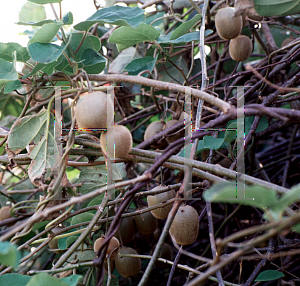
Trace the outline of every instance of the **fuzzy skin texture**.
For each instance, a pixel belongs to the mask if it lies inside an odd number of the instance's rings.
[[[115,233],[115,237],[121,242],[122,242],[122,245],[126,245],[131,242],[131,241],[133,238],[136,231],[136,225],[135,225],[133,217],[126,217],[122,218],[118,231]]]
[[[110,126],[113,124],[114,112],[114,106],[112,100],[108,97],[106,93],[105,93],[99,91],[97,92],[88,93],[88,92],[82,94],[76,105],[75,110],[75,115],[78,126],[78,128],[94,129],[107,128],[107,125]]]
[[[120,275],[121,275],[126,278],[128,278],[137,275],[141,269],[141,262],[140,258],[132,257],[122,257],[118,254],[135,254],[135,255],[139,254],[133,249],[128,247],[120,247],[117,255],[115,259],[115,265]]]
[[[143,234],[150,234],[154,232],[156,230],[157,226],[157,221],[155,217],[148,211],[149,212],[142,213],[138,215],[134,216],[134,220],[139,231]]]
[[[109,127],[107,131],[103,132],[102,133],[100,137],[100,145],[103,152],[108,156],[112,158],[115,156],[116,158],[125,157],[127,156],[130,151],[131,150],[133,141],[132,136],[130,132],[126,127],[121,125],[118,125],[114,127]],[[115,148],[115,155],[114,153],[114,147]]]
[[[7,206],[3,206],[2,208],[1,206],[0,213],[0,221],[1,221],[11,218],[12,216],[10,215],[10,211],[11,207]]]
[[[176,214],[169,231],[170,234],[177,244],[182,245],[189,245],[195,242],[197,239],[199,231],[198,213],[197,212],[192,206],[186,205],[184,205],[179,207],[179,209]]]
[[[184,137],[184,132],[186,131],[182,130],[179,132],[177,131],[174,135],[170,136],[168,134],[167,141],[170,143],[172,143],[177,140],[183,137]],[[179,121],[175,119],[173,119],[169,121],[166,124],[165,129],[167,129],[176,124],[180,122]]]
[[[231,7],[225,7],[227,8],[223,8],[218,11],[215,17],[215,24],[217,31],[218,35],[222,38],[226,40],[232,39],[238,36],[241,32],[243,24],[243,21],[241,16],[234,16],[235,10],[235,8]]]
[[[106,252],[106,256],[108,256],[110,253],[110,259],[113,260],[114,260],[117,254],[117,249],[118,249],[120,245],[119,241],[116,237],[112,237],[112,239],[111,239]],[[99,250],[103,243],[105,239],[105,237],[101,237],[97,239],[96,240],[94,243],[94,252],[96,252]]]
[[[165,202],[175,197],[175,192],[171,190],[171,191],[166,192],[154,195],[151,195],[147,196],[147,200],[148,204],[149,207]],[[152,215],[158,219],[165,219],[168,217],[168,213],[169,213],[172,207],[172,204],[170,204],[159,208],[157,208],[151,211]],[[156,188],[160,188],[162,186],[159,186],[153,189],[154,191]]]
[[[152,122],[147,128],[144,135],[144,139],[145,141],[151,138],[158,133],[165,129],[165,127],[166,123],[163,121],[154,121],[156,122]],[[167,143],[165,139],[162,144],[154,144],[150,146],[153,148],[164,148],[168,145],[165,143]]]
[[[250,39],[247,36],[241,35],[231,40],[229,46],[229,53],[232,59],[238,61],[244,61],[248,59],[251,56],[252,52],[252,43]]]

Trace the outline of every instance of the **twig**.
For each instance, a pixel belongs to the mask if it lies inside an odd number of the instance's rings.
[[[294,88],[278,86],[278,85],[272,83],[264,77],[252,67],[250,63],[247,63],[245,67],[246,70],[251,71],[260,79],[267,84],[276,89],[280,92],[283,93],[287,91],[298,92],[300,91],[300,89],[298,88]]]

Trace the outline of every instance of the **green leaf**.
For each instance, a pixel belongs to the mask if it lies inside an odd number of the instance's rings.
[[[72,216],[71,225],[73,225],[85,222],[91,221],[94,215],[91,213],[85,212],[87,213],[82,213],[73,217]]]
[[[220,149],[224,141],[224,138],[216,138],[212,136],[208,136],[208,135],[203,138],[203,147],[209,149],[216,150]]]
[[[23,275],[15,273],[11,273],[9,274],[5,274],[0,276],[0,285],[11,286],[17,286],[15,285],[21,286],[25,286],[31,278],[31,276]]]
[[[227,126],[225,133],[224,140],[225,141],[227,142],[230,143],[236,138],[237,134],[237,122],[235,121],[231,123]],[[232,129],[234,130],[229,130]]]
[[[26,285],[27,286],[54,286],[52,285],[59,286],[68,286],[70,285],[66,282],[53,276],[49,275],[45,273],[40,273],[32,277]]]
[[[188,33],[174,40],[171,40],[170,38],[170,34],[164,36],[160,36],[157,40],[158,43],[165,44],[176,44],[185,43],[193,41],[199,41],[200,36],[200,32],[198,31],[196,32],[194,32]],[[212,30],[206,30],[205,32],[205,36],[210,35],[212,32]]]
[[[48,169],[52,169],[55,165],[59,157],[58,150],[54,136],[54,119],[52,114],[50,114],[50,122],[47,124],[48,115],[47,110],[43,109],[38,114],[34,115],[26,116],[16,121],[12,127],[8,136],[7,147],[16,154],[20,153],[28,145],[32,142],[36,145],[30,153],[30,157],[32,160],[28,170],[28,174],[31,181],[32,182],[42,177]]]
[[[259,208],[264,211],[268,208],[277,203],[277,196],[276,191],[261,187],[262,186],[252,186],[244,185],[238,182],[238,186],[235,182],[221,182],[223,183],[218,183],[214,185],[209,189],[204,192],[203,196],[206,201],[216,202],[231,203],[237,203],[250,206]],[[240,190],[244,190],[244,196],[241,198],[237,198],[237,192],[238,188]]]
[[[68,285],[72,286],[76,286],[78,283],[82,278],[82,276],[80,275],[70,275],[72,276],[65,277],[60,279],[60,281],[66,282]]]
[[[25,103],[16,96],[12,94],[8,94],[0,97],[0,108],[1,118],[2,118],[9,115],[13,116],[18,117],[19,115],[22,111]]]
[[[37,30],[32,38],[29,42],[28,45],[32,44],[33,43],[50,43],[53,38],[55,37],[62,25],[62,23],[60,23],[54,22],[56,23],[51,23],[45,24],[38,30]]]
[[[13,57],[12,55],[14,51],[16,51],[17,61],[21,62],[25,62],[29,60],[30,58],[26,47],[22,47],[20,44],[16,43],[0,43],[0,58],[1,58],[8,61],[13,61]]]
[[[166,14],[163,12],[158,12],[156,13],[151,15],[146,18],[145,23],[146,24],[150,25],[155,19],[163,17]],[[161,19],[153,23],[153,26],[158,26],[163,23],[164,19]]]
[[[34,3],[44,5],[42,4],[55,3],[59,3],[63,0],[27,0]]]
[[[60,46],[50,43],[33,43],[28,46],[29,53],[32,58],[32,59],[39,63],[49,64],[57,60],[62,54],[66,48],[68,46]]]
[[[134,47],[129,47],[128,49],[122,50],[112,62],[109,66],[109,73],[121,73],[122,71],[131,61],[142,57],[142,55],[137,51],[136,51]]]
[[[97,51],[101,49],[101,44],[99,38],[91,35],[87,35],[81,44],[83,37],[83,33],[71,33],[69,41],[69,45],[74,52],[76,51],[76,60],[79,68],[84,68],[87,72],[91,74],[100,73],[105,67],[106,59],[100,55]],[[60,71],[67,71],[72,72],[70,65],[64,57],[59,64],[55,68]],[[77,50],[81,42],[80,49],[77,51]]]
[[[255,132],[260,132],[264,130],[268,127],[268,121],[266,117],[267,116],[262,116],[260,119],[258,126]],[[245,117],[245,132],[246,136],[250,131],[252,123],[253,124],[255,116],[250,116],[249,117]]]
[[[52,74],[53,72],[54,67],[59,64],[55,61],[47,64],[41,63],[37,63],[30,73],[23,76],[22,78],[27,78],[27,77],[35,74],[40,71],[45,73],[48,74]]]
[[[96,51],[100,50],[101,46],[101,43],[98,37],[91,35],[87,35],[82,43],[80,48],[77,53],[79,55],[81,55],[82,52],[87,49],[91,49]],[[81,42],[84,35],[83,33],[71,33],[72,37],[69,45],[74,52],[76,51],[78,47]]]
[[[8,242],[4,242],[0,241],[0,264],[5,264],[3,265],[14,267],[14,268],[18,266],[21,258],[21,256],[16,246],[11,244]]]
[[[2,59],[0,59],[0,90],[7,82],[17,80],[18,78],[18,74],[16,70],[16,51],[14,51],[13,54],[13,61],[12,63]]]
[[[46,19],[46,15],[45,8],[41,5],[40,5],[27,1],[22,7],[19,13],[19,21],[22,22],[28,22],[32,21],[34,22],[38,22],[42,21]]]
[[[300,201],[300,183],[289,190],[290,191],[284,194],[279,198],[278,202],[272,206],[272,210],[274,210],[283,213],[286,208],[292,204],[297,202]]]
[[[43,21],[36,22],[32,21],[26,22],[20,22],[22,21],[15,23],[19,25],[31,26],[36,27],[43,26],[45,24],[51,23],[55,23],[55,21],[53,20],[41,20]]]
[[[99,205],[101,204],[104,196],[104,194],[100,194],[100,195],[93,199],[88,203],[88,207],[92,206]]]
[[[36,232],[34,231],[41,229],[41,227],[43,231],[44,230],[44,226],[45,226],[50,222],[48,221],[42,221],[44,222],[36,223],[34,224],[32,228],[32,232]]]
[[[167,62],[164,67],[161,65],[159,65],[158,72],[159,76],[159,80],[167,82],[178,83],[183,83],[184,79],[180,71],[169,62]],[[188,67],[184,57],[180,55],[177,59],[175,58],[170,59],[175,63],[177,67],[181,68],[183,73],[187,76],[188,71]]]
[[[255,5],[255,9],[258,14],[262,16],[284,16],[294,14],[296,14],[300,12],[300,1],[298,0],[254,0]]]
[[[285,277],[285,276],[282,272],[274,270],[267,270],[260,273],[255,280],[255,282],[260,281],[268,281],[277,280],[277,279]]]
[[[151,26],[147,25],[143,23],[138,27],[137,28],[127,27],[126,26],[119,28],[112,33],[108,41],[112,43],[116,43],[119,51],[123,50],[140,42],[148,41],[152,41],[156,40],[159,36],[160,34],[158,30]]]
[[[78,235],[74,235],[67,237],[60,238],[58,241],[58,247],[60,250],[64,250],[68,248],[69,244],[70,245],[75,241],[76,241],[79,236],[79,233]]]
[[[125,26],[138,27],[145,19],[144,11],[137,7],[131,8],[133,7],[112,6],[112,7],[100,9],[85,21],[78,24],[74,26],[74,29],[81,31],[88,31],[95,23],[103,24],[107,23],[121,26]]]
[[[172,32],[170,36],[170,40],[174,40],[182,36],[188,32],[202,17],[201,15],[197,14],[190,20],[182,24]]]
[[[64,25],[69,25],[73,24],[73,16],[72,12],[68,12],[63,18],[62,20],[63,20]]]
[[[4,89],[4,93],[6,93],[6,94],[11,92],[22,87],[22,85],[20,81],[18,80],[14,80],[16,81],[10,81],[6,83],[8,84],[6,84]]]
[[[137,75],[141,72],[145,70],[150,70],[148,71],[152,72],[155,66],[155,64],[157,60],[158,54],[155,58],[151,57],[146,57],[138,59],[136,59],[131,62],[125,67],[124,71],[128,71],[128,74],[131,75]],[[145,77],[149,74],[147,73],[142,75]]]
[[[86,49],[81,55],[81,62],[83,65],[84,70],[89,74],[97,74],[103,71],[105,67],[106,63],[106,59],[100,54],[94,50],[90,49]]]
[[[82,182],[83,183],[79,190],[80,190],[80,193],[84,194],[88,192],[92,191],[105,185],[106,183],[106,179],[107,173],[106,166],[102,165],[98,165],[100,166],[94,166],[83,168],[79,176],[78,182]],[[115,168],[113,170],[113,180],[118,181],[120,181],[126,176],[125,167],[124,163],[116,163],[114,164]],[[96,161],[99,160],[98,158]]]

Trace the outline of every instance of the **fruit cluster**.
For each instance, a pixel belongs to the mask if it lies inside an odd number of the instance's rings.
[[[235,8],[231,7],[227,7],[219,10],[215,17],[215,24],[217,31],[218,35],[222,38],[226,40],[230,40],[229,47],[229,52],[230,56],[233,60],[240,61],[245,61],[251,56],[252,52],[252,42],[247,36],[241,35],[241,33],[243,26],[243,20],[242,16],[235,16]]]
[[[103,152],[109,157],[126,157],[132,148],[132,142],[133,142],[131,133],[125,126],[119,125],[113,125],[114,113],[114,106],[113,102],[108,95],[102,92],[101,91],[88,93],[88,92],[82,94],[76,105],[75,112],[75,116],[79,129],[95,134],[101,132],[101,129],[108,129],[102,132],[100,138],[100,145]]]
[[[114,237],[110,241],[106,251],[106,258],[109,257],[110,268],[112,272],[115,266],[120,275],[126,278],[137,275],[141,269],[141,261],[136,250],[134,249],[137,244],[136,240],[131,243],[135,235],[137,230],[139,231],[136,236],[140,233],[144,238],[152,234],[150,241],[158,241],[158,237],[160,233],[157,219],[166,219],[173,205],[173,202],[165,203],[175,198],[175,191],[171,190],[163,192],[158,192],[162,190],[163,186],[159,185],[151,190],[156,194],[147,196],[148,207],[137,208],[135,216],[127,216],[122,218],[119,228]],[[181,205],[176,214],[170,228],[169,233],[172,239],[179,245],[189,245],[193,243],[197,240],[199,229],[198,214],[196,209],[189,205]],[[163,243],[159,256],[160,257],[168,260],[172,259],[173,252],[171,246],[167,243]],[[96,254],[105,241],[105,236],[102,236],[94,241],[94,250]],[[164,267],[168,264],[161,262],[157,262],[156,266],[160,268]],[[151,248],[150,254],[154,252],[156,245]],[[126,246],[130,243],[133,247]],[[105,261],[107,267],[108,260]],[[149,207],[151,210],[146,211]]]
[[[173,119],[167,122],[167,123],[161,120],[162,121],[155,121],[148,125],[148,126],[144,134],[144,140],[148,140],[154,136],[158,133],[175,125],[181,121],[183,121],[182,116],[178,119],[180,120],[174,119]],[[183,130],[170,135],[165,139],[163,137],[163,139],[151,145],[152,148],[165,149],[168,145],[168,144],[172,143],[180,138],[184,135],[184,130]],[[182,115],[184,114],[182,111]]]

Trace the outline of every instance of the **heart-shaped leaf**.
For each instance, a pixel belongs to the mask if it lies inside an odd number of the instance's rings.
[[[11,244],[8,242],[2,242],[1,240],[0,245],[0,264],[3,264],[7,266],[16,267],[18,266],[20,261],[21,257],[20,253],[18,251],[16,246]]]
[[[141,72],[147,70],[148,70],[151,72],[153,71],[155,64],[157,60],[158,54],[155,58],[151,57],[145,57],[138,59],[136,59],[129,63],[124,69],[124,71],[128,71],[128,74],[131,75],[137,75]],[[148,74],[149,73],[144,73],[142,76],[146,77]]]
[[[16,43],[0,43],[0,58],[1,58],[8,61],[13,61],[13,57],[12,55],[15,50],[16,52],[16,60],[20,62],[25,62],[29,60],[30,58],[26,47],[22,47],[20,44]]]
[[[114,43],[116,43],[119,51],[123,50],[140,42],[148,41],[152,41],[156,40],[159,36],[160,35],[159,31],[155,28],[146,24],[142,23],[138,28],[126,27],[126,26],[119,28],[112,33],[109,39],[109,42]]]
[[[106,8],[100,9],[85,21],[81,22],[73,27],[75,29],[81,31],[88,31],[95,23],[103,24],[107,23],[121,26],[125,26],[138,27],[145,19],[144,11],[137,7],[131,7],[114,6]]]

